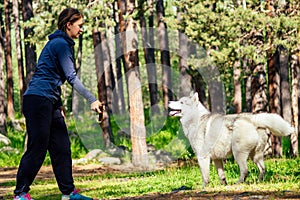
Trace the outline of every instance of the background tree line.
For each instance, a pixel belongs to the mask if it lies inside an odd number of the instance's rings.
[[[115,139],[112,133],[112,113],[123,113],[129,110],[130,116],[130,133],[132,149],[132,162],[138,166],[147,166],[148,160],[146,139],[147,133],[145,126],[145,110],[149,109],[153,116],[166,115],[168,101],[178,97],[173,93],[176,89],[180,95],[188,95],[190,87],[198,92],[202,101],[214,112],[238,113],[243,112],[274,112],[279,114],[296,127],[296,132],[287,140],[290,155],[298,157],[299,103],[299,27],[299,2],[290,0],[267,0],[263,1],[253,0],[178,1],[166,0],[141,0],[137,1],[127,0],[62,1],[2,0],[0,7],[0,88],[0,132],[5,135],[7,121],[21,116],[22,96],[34,71],[38,56],[49,35],[56,29],[56,20],[61,10],[67,6],[75,7],[83,11],[85,16],[85,32],[77,43],[75,51],[76,63],[75,67],[79,76],[84,83],[96,88],[93,92],[98,95],[99,100],[106,104],[101,125],[105,147],[111,147]],[[210,57],[220,73],[225,92],[225,106],[211,91],[221,91],[221,86],[217,81],[207,85],[195,64],[185,57],[199,47],[204,48],[206,56]],[[65,87],[63,94],[68,111],[77,114],[82,103],[76,93]],[[270,136],[267,154],[275,156],[282,156],[282,138]],[[176,44],[169,40],[170,30],[178,30]],[[178,86],[172,84],[175,78],[172,69],[179,72]],[[179,51],[175,53],[168,50],[174,44]],[[94,83],[89,74],[97,74]],[[141,85],[145,78],[148,82],[147,87]],[[86,55],[93,55],[93,63],[88,59]],[[109,38],[114,35],[113,44]],[[81,68],[88,64],[89,69]]]

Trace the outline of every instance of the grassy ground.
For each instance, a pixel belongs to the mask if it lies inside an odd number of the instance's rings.
[[[267,173],[264,180],[260,183],[257,178],[259,172],[252,162],[249,162],[249,176],[246,183],[235,185],[233,184],[238,180],[239,172],[238,167],[234,161],[228,161],[225,166],[227,179],[229,186],[224,186],[220,185],[216,172],[213,165],[211,169],[211,183],[204,189],[202,189],[201,175],[197,163],[189,161],[179,165],[178,163],[160,170],[149,172],[136,172],[138,171],[125,172],[125,167],[119,166],[117,170],[111,168],[98,165],[74,166],[74,172],[75,182],[78,188],[81,188],[83,194],[101,199],[204,199],[231,199],[235,198],[242,199],[256,198],[263,199],[300,199],[300,158],[296,159],[272,159],[266,160]],[[31,188],[30,194],[34,199],[49,200],[58,200],[61,196],[52,173],[51,167],[44,167],[40,172],[37,178]],[[14,177],[16,172],[16,168],[1,168],[0,179],[0,199],[11,199],[15,183],[14,179],[6,178],[10,176]]]

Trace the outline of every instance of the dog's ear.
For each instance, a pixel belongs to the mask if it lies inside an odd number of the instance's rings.
[[[199,99],[198,94],[199,93],[195,92],[192,97],[192,100],[197,103],[199,102]]]
[[[190,93],[190,97],[193,97],[194,93],[194,91],[191,91]]]

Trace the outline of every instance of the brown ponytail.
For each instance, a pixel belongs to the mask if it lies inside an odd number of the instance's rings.
[[[78,20],[78,19],[83,18],[83,14],[77,9],[73,8],[65,8],[60,14],[58,18],[58,29],[64,31],[66,31],[66,26],[69,21],[71,24]]]

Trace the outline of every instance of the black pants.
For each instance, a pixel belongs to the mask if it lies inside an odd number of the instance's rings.
[[[17,195],[23,192],[28,192],[32,183],[41,167],[44,161],[48,149],[50,155],[52,166],[60,191],[64,194],[70,194],[74,188],[74,183],[72,175],[72,162],[71,157],[70,142],[66,125],[58,105],[53,105],[53,103],[45,97],[31,95],[29,96],[24,96],[23,106],[23,110],[26,120],[28,139],[27,149],[22,158],[19,167],[17,175],[17,181],[16,188],[14,192]]]

